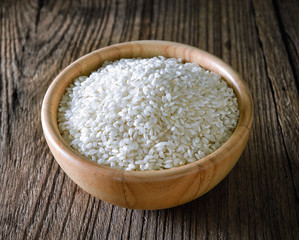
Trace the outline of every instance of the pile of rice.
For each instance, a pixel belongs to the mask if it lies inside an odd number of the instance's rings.
[[[154,170],[167,169],[184,165],[199,160],[216,150],[229,138],[236,127],[239,115],[237,99],[233,91],[219,75],[205,70],[193,63],[184,63],[179,59],[167,59],[161,56],[147,59],[123,59],[112,62],[106,61],[102,67],[88,77],[84,76],[78,78],[67,89],[61,100],[58,112],[58,118],[59,128],[65,140],[77,151],[91,160],[103,165],[126,170]]]

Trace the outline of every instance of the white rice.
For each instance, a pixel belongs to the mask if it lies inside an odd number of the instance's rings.
[[[65,140],[77,151],[91,160],[103,165],[126,170],[156,170],[173,168],[197,161],[211,153],[221,146],[231,135],[237,124],[239,113],[237,99],[233,91],[219,75],[205,70],[194,63],[184,63],[179,59],[167,59],[161,56],[148,59],[123,59],[113,62],[106,61],[102,67],[88,77],[82,76],[76,79],[67,89],[61,100],[58,112],[58,118],[59,128]]]

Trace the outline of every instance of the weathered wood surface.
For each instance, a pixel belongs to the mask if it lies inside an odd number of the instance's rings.
[[[1,68],[0,75],[0,239],[282,239],[299,239],[299,181],[298,172],[299,133],[298,62],[299,44],[298,40],[299,4],[296,0],[250,1],[228,0],[224,1],[166,0],[137,1],[131,0],[107,1],[0,1],[0,34],[1,38],[0,53]],[[206,50],[220,57],[234,67],[243,77],[251,89],[255,107],[255,119],[248,145],[235,168],[217,187],[202,197],[190,203],[175,208],[156,211],[138,211],[113,206],[92,197],[75,185],[61,170],[49,151],[42,132],[40,120],[40,109],[43,96],[47,88],[56,75],[72,61],[93,50],[115,43],[139,39],[160,39],[186,43]]]

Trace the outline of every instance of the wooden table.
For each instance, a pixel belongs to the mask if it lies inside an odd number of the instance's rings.
[[[161,0],[75,1],[40,1],[0,1],[1,16],[0,127],[1,134],[0,163],[0,239],[230,239],[299,239],[299,174],[298,168],[299,155],[299,100],[298,95],[299,55],[299,3],[294,0],[256,0],[248,1],[231,0],[221,1]],[[175,208],[156,211],[130,210],[111,205],[94,198],[75,185],[64,173],[54,159],[47,146],[41,127],[40,110],[43,97],[47,88],[56,75],[70,63],[86,53],[111,44],[138,39],[159,39],[186,43],[206,50],[218,56],[231,65],[240,73],[248,84],[252,93],[255,109],[254,123],[249,142],[238,163],[228,176],[215,188],[197,200]]]

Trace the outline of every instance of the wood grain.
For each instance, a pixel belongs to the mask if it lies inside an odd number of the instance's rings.
[[[130,0],[108,1],[0,1],[0,12],[0,57],[1,64],[0,77],[0,239],[282,239],[296,239],[299,235],[298,176],[298,101],[298,29],[298,2],[289,0],[260,1],[232,0],[219,1],[165,0],[138,1]],[[42,98],[49,84],[62,69],[77,58],[93,50],[115,43],[139,39],[160,39],[180,42],[204,49],[220,57],[234,67],[247,82],[253,95],[255,114],[253,129],[248,145],[235,168],[217,187],[197,200],[179,207],[157,211],[131,210],[113,206],[92,197],[79,188],[64,174],[50,153],[41,129],[40,114]]]

